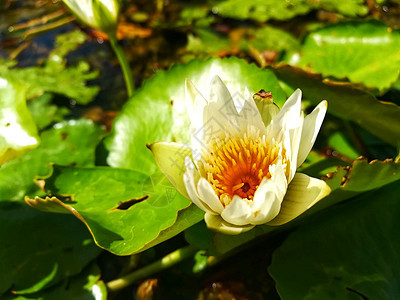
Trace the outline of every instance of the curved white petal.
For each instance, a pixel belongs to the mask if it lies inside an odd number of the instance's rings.
[[[279,136],[279,134],[284,126],[288,130],[299,127],[300,112],[301,110],[301,90],[297,89],[287,100],[280,111],[277,115],[272,121],[270,125],[271,129],[270,134],[275,137]]]
[[[264,224],[276,217],[279,213],[284,194],[281,193],[276,183],[270,179],[264,178],[259,187],[255,193],[254,198],[254,204],[252,208],[253,212],[253,219],[251,220],[251,224],[259,225]]]
[[[179,192],[185,197],[189,199],[189,196],[186,190],[183,180],[183,175],[186,171],[185,162],[186,157],[191,156],[192,149],[189,146],[181,144],[169,142],[159,142],[148,145],[153,154],[156,162],[159,168]]]
[[[208,102],[189,79],[186,79],[185,84],[185,91],[186,105],[189,116],[192,125],[196,130],[203,126],[203,118],[202,114],[204,107]]]
[[[304,116],[303,112],[301,112],[298,124],[298,126],[294,128],[288,133],[290,138],[290,171],[288,179],[288,183],[292,180],[295,175],[298,164],[297,162],[298,156],[298,154],[300,150],[300,146],[302,133],[304,120]]]
[[[224,208],[222,204],[211,185],[205,178],[201,177],[199,180],[197,187],[198,194],[201,201],[206,204],[215,212],[220,214],[223,210]]]
[[[225,221],[234,225],[241,226],[249,224],[253,216],[251,207],[250,206],[250,200],[243,199],[235,194],[231,202],[227,205],[223,211],[222,210],[221,216]]]
[[[191,135],[191,143],[193,151],[192,155],[194,160],[196,161],[200,159],[202,148],[204,148],[204,135],[203,114],[204,108],[208,102],[198,90],[190,80],[186,79],[185,84],[185,91],[186,105],[189,116],[191,123],[190,127]]]
[[[210,85],[211,85],[209,102],[214,102],[218,103],[220,108],[225,111],[229,113],[233,112],[234,110],[237,114],[237,111],[232,100],[232,97],[228,89],[219,76],[214,76],[211,81]]]
[[[253,226],[255,225],[236,226],[225,221],[218,215],[214,215],[207,213],[206,213],[204,217],[205,222],[208,228],[212,230],[220,232],[226,234],[236,235],[250,230],[255,227]]]
[[[301,135],[300,145],[297,160],[297,167],[303,163],[310,151],[315,142],[325,116],[327,109],[327,101],[323,100],[323,101],[319,103],[317,107],[313,110],[311,114],[307,115],[305,118],[303,127]]]
[[[183,177],[183,181],[188,195],[190,200],[197,206],[204,211],[209,213],[212,214],[216,214],[213,210],[200,200],[199,196],[196,189],[196,185],[195,183],[197,178],[200,177],[191,160],[190,159],[186,159],[185,163],[186,163],[187,170],[184,174]]]
[[[297,172],[292,181],[289,185],[285,196],[283,200],[280,212],[273,220],[267,223],[269,225],[282,225],[294,219],[330,193],[331,191],[330,187],[322,180],[317,179]]]
[[[290,171],[288,181],[290,182],[294,176],[297,165],[297,160],[304,117],[301,111],[301,90],[297,89],[288,99],[276,117],[272,120],[270,125],[268,128],[268,135],[275,138],[276,142],[282,142],[286,150],[291,162],[290,167]]]
[[[239,116],[234,104],[232,97],[225,85],[219,77],[215,76],[211,82],[211,87],[209,103],[205,106],[203,115],[204,137],[205,141],[209,141],[212,137],[223,137],[227,134],[236,134],[239,130]]]
[[[283,196],[286,192],[288,183],[286,177],[282,163],[282,158],[279,154],[277,163],[272,167],[270,167],[271,179],[272,182],[274,182],[278,189]]]

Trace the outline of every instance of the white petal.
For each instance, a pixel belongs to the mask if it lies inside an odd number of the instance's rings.
[[[318,106],[314,109],[312,113],[306,116],[302,130],[300,144],[297,161],[297,167],[301,165],[304,161],[309,153],[316,139],[321,126],[325,116],[327,108],[327,101],[324,100],[318,104]]]
[[[197,189],[199,196],[202,202],[207,204],[213,211],[220,214],[223,210],[224,208],[222,204],[211,185],[205,178],[201,177],[198,182]]]
[[[209,102],[215,102],[219,104],[220,108],[230,113],[234,111],[237,113],[237,111],[232,100],[232,97],[228,89],[219,76],[214,76],[211,81],[211,85],[210,96]]]
[[[298,164],[297,162],[298,154],[300,147],[302,131],[303,128],[304,116],[303,112],[301,112],[299,120],[298,126],[294,128],[289,133],[290,139],[290,171],[288,179],[288,183],[292,180],[294,175],[295,175]]]
[[[286,177],[283,167],[282,162],[282,158],[279,154],[278,159],[278,160],[271,175],[272,175],[271,179],[276,185],[279,190],[279,191],[283,196],[286,192],[288,183]]]
[[[193,127],[200,128],[203,124],[203,119],[202,114],[204,107],[208,102],[207,101],[190,80],[186,79],[185,84],[185,94],[187,110]]]
[[[215,76],[211,82],[211,86],[210,99],[208,105],[205,106],[203,116],[204,136],[206,143],[213,137],[223,137],[227,134],[236,134],[239,130],[239,115],[236,109],[231,96],[227,88],[219,77]]]
[[[287,100],[278,114],[272,121],[270,125],[271,127],[271,133],[274,136],[278,136],[284,126],[289,130],[298,127],[299,123],[300,114],[301,108],[301,90],[297,89]]]
[[[212,230],[213,230],[226,234],[236,235],[250,230],[255,227],[253,226],[255,225],[236,226],[225,221],[218,215],[214,215],[207,213],[206,213],[204,217],[206,223],[208,228]]]
[[[278,187],[275,182],[268,178],[264,178],[259,187],[255,193],[254,198],[254,204],[252,208],[254,217],[251,221],[251,224],[259,225],[264,224],[276,217],[279,213],[284,194],[281,193]]]
[[[292,181],[289,185],[285,196],[283,200],[280,212],[273,220],[267,223],[269,225],[282,225],[294,219],[330,193],[331,191],[330,187],[323,181],[297,172]]]
[[[149,146],[149,147],[153,154],[156,162],[159,168],[179,192],[184,196],[189,199],[189,196],[186,190],[183,180],[183,175],[186,171],[185,162],[186,157],[191,156],[192,149],[186,145],[176,143],[162,142],[154,143]]]
[[[252,207],[254,218],[251,222],[253,224],[264,224],[269,221],[276,217],[277,214],[279,213],[282,201],[287,189],[287,183],[286,176],[282,164],[282,158],[280,155],[278,161],[270,170],[272,175],[271,179],[264,178],[255,193]]]
[[[200,160],[202,149],[207,145],[204,145],[204,137],[203,114],[204,108],[208,102],[201,94],[190,80],[186,79],[185,84],[185,89],[186,105],[189,116],[191,123],[190,129],[191,133],[191,142],[193,153],[192,153],[194,161]]]
[[[253,216],[252,211],[249,205],[250,201],[246,199],[242,199],[240,196],[235,195],[232,200],[225,208],[222,212],[221,216],[225,221],[234,225],[241,226],[249,224]]]
[[[187,159],[186,160],[186,164],[187,170],[184,174],[183,177],[183,181],[186,189],[189,196],[189,199],[197,206],[204,211],[212,214],[216,214],[210,207],[201,201],[197,192],[195,183],[197,178],[200,177],[191,160]]]
[[[289,181],[290,182],[294,175],[297,167],[297,159],[301,137],[301,133],[303,124],[303,116],[301,112],[301,90],[297,89],[287,100],[279,113],[272,121],[268,129],[268,135],[275,138],[276,142],[283,142],[283,143],[291,162],[290,168]]]

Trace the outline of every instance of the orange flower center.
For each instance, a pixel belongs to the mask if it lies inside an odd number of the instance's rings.
[[[228,205],[232,199],[234,194],[252,201],[256,191],[264,177],[271,178],[270,170],[270,166],[277,163],[280,148],[276,145],[269,145],[266,141],[266,137],[257,135],[254,139],[245,134],[244,136],[235,138],[229,137],[222,139],[215,138],[209,146],[209,152],[203,156],[203,164],[204,177],[209,181],[220,200],[224,206]],[[282,155],[284,167],[288,164],[284,148],[282,148],[281,156]]]

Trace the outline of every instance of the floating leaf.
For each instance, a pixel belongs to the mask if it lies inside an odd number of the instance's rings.
[[[251,45],[255,48],[259,50],[271,50],[292,52],[300,49],[300,45],[297,39],[288,32],[277,27],[268,25],[258,28],[252,32],[253,38],[250,38],[249,43]]]
[[[182,10],[180,14],[180,20],[176,20],[178,21],[173,25],[178,26],[187,26],[192,25],[197,28],[210,26],[213,21],[215,21],[215,16],[209,15],[209,8],[206,6],[193,6],[185,5]]]
[[[97,300],[107,300],[107,289],[103,281],[100,281],[100,269],[93,263],[87,267],[78,275],[73,276],[66,279],[60,283],[54,286],[36,293],[16,296],[17,295],[9,296],[10,297],[5,296],[4,300],[14,299],[15,300],[26,300],[41,299],[45,300],[58,299],[74,299]]]
[[[37,98],[32,101],[28,102],[28,107],[31,112],[38,129],[42,129],[46,127],[55,122],[59,122],[63,121],[65,115],[69,114],[69,110],[65,107],[60,108],[53,104],[50,103],[54,95],[46,93],[41,96]]]
[[[316,72],[321,73],[325,76],[334,76],[337,78],[348,78],[353,82],[362,83],[369,87],[376,87],[381,90],[389,87],[398,79],[400,72],[400,31],[394,30],[375,20],[368,21],[353,21],[340,23],[328,26],[317,30],[309,34],[306,38],[301,51],[301,58],[298,65]]]
[[[11,160],[21,154],[37,147],[39,143],[39,139],[36,126],[34,122],[31,114],[26,105],[25,90],[18,81],[10,78],[0,78],[0,165]]]
[[[203,218],[203,212],[193,205],[181,212],[181,216],[177,219],[177,212],[189,206],[191,202],[180,195],[163,175],[155,176],[147,176],[142,173],[126,169],[102,167],[92,168],[76,168],[55,166],[52,176],[46,180],[46,188],[50,194],[62,195],[70,200],[63,202],[56,198],[42,198],[26,199],[30,205],[44,211],[60,211],[57,205],[72,213],[87,226],[99,246],[119,255],[126,255],[141,251],[175,235],[197,222]],[[121,209],[121,203],[126,203],[128,200],[131,205],[127,208]]]
[[[355,160],[350,168],[346,179],[341,186],[342,189],[348,191],[362,192],[372,190],[391,183],[400,179],[400,163],[390,160],[380,161],[376,160],[369,163],[366,159],[361,158],[356,160]],[[337,173],[332,176],[334,177],[341,177],[339,170],[344,168],[339,167]]]
[[[89,72],[89,66],[86,62],[82,61],[75,66],[66,67],[65,55],[70,51],[75,49],[86,39],[84,33],[77,31],[73,31],[62,35],[58,36],[56,42],[56,48],[50,53],[49,57],[44,66],[38,66],[23,68],[14,68],[16,62],[9,62],[0,60],[0,76],[7,76],[11,74],[22,82],[26,88],[28,99],[39,96],[46,92],[50,92],[62,94],[72,99],[81,104],[86,104],[93,100],[100,88],[94,86],[87,86],[86,81],[94,79],[98,76],[98,72]]]
[[[225,0],[219,2],[213,6],[213,12],[225,17],[241,19],[253,19],[257,21],[264,22],[270,19],[281,20],[287,20],[299,15],[305,15],[313,9],[322,9],[337,12],[347,16],[365,15],[368,11],[367,7],[364,6],[364,0],[342,0],[338,1],[332,0],[310,1],[302,0],[278,1],[272,0]]]
[[[4,165],[0,169],[0,200],[15,201],[21,201],[25,195],[33,195],[44,194],[34,182],[35,177],[48,175],[51,170],[50,163],[56,163],[62,165],[90,166],[94,164],[94,156],[96,146],[103,136],[105,131],[89,120],[81,119],[83,120],[73,120],[55,124],[51,129],[44,131],[41,135],[41,145],[36,149],[24,154]]]
[[[195,34],[188,34],[188,43],[185,49],[189,52],[195,53],[198,56],[208,57],[213,54],[216,54],[221,51],[226,51],[230,50],[232,43],[228,36],[225,36],[219,33],[206,29],[199,29],[195,30]]]
[[[280,295],[283,299],[356,299],[360,298],[369,299],[395,299],[400,292],[400,263],[398,256],[400,249],[400,240],[398,232],[400,225],[400,208],[398,196],[400,189],[399,181],[386,187],[360,197],[356,200],[333,208],[313,218],[312,222],[301,227],[287,238],[274,254],[269,272],[277,282],[277,288]]]
[[[305,98],[311,101],[316,105],[325,98],[328,102],[328,112],[340,118],[354,122],[388,143],[396,147],[400,145],[400,107],[392,103],[378,101],[374,96],[370,94],[345,83],[334,82],[322,79],[320,75],[308,73],[298,68],[282,65],[274,69],[277,76],[287,84],[293,87],[302,89]]]
[[[328,144],[331,147],[340,153],[353,160],[361,156],[360,154],[354,147],[346,138],[346,135],[342,132],[338,131],[330,136]]]
[[[89,235],[84,229],[82,224],[69,215],[60,215],[46,214],[32,209],[23,203],[0,201],[0,221],[1,225],[0,236],[1,243],[0,252],[0,260],[2,265],[0,269],[0,294],[10,289],[17,294],[32,293],[55,284],[68,276],[80,273],[83,268],[99,254],[100,250],[93,242]]]

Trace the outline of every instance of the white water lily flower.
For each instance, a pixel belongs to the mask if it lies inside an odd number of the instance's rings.
[[[116,29],[119,12],[119,5],[117,0],[62,0],[76,16],[82,21],[89,26],[103,31],[107,33],[114,33]]]
[[[331,192],[330,188],[324,181],[296,172],[297,167],[302,164],[313,146],[325,115],[328,102],[322,101],[313,112],[304,118],[301,108],[301,90],[297,90],[290,96],[280,111],[276,106],[267,101],[256,104],[250,91],[246,88],[243,100],[234,100],[220,77],[216,76],[211,80],[211,93],[207,101],[190,81],[186,80],[186,97],[191,126],[192,141],[191,146],[163,142],[155,143],[150,146],[158,165],[177,190],[205,212],[205,222],[209,228],[229,234],[237,234],[251,229],[259,224],[281,225],[297,217]]]

